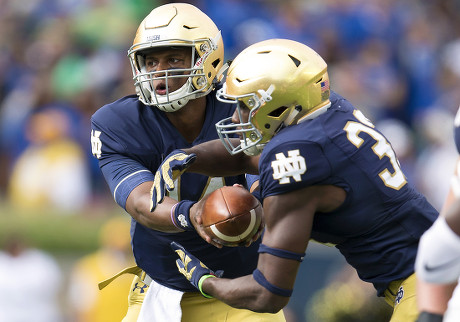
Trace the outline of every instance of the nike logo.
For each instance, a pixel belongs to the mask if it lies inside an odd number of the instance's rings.
[[[442,270],[449,268],[453,266],[458,265],[458,258],[452,260],[438,265],[433,266],[429,266],[426,262],[424,265],[424,269],[428,272],[430,272]]]

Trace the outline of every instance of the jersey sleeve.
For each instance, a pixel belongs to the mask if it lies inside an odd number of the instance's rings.
[[[330,176],[331,170],[329,163],[319,144],[312,142],[291,142],[287,143],[279,143],[275,147],[263,152],[259,164],[261,195],[263,199],[271,195],[281,194],[312,185],[321,183]]]
[[[91,119],[91,137],[92,153],[98,160],[99,166],[108,185],[114,199],[122,208],[126,209],[126,200],[133,189],[143,182],[153,181],[154,176],[150,170],[144,165],[129,154],[125,146],[121,137],[109,129],[99,124],[96,120]],[[152,152],[152,159],[154,159],[156,154]]]

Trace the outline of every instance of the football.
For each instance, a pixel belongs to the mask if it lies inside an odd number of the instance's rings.
[[[263,213],[263,209],[257,198],[252,195],[249,191],[242,187],[236,186],[225,186],[210,193],[204,203],[201,215],[204,228],[207,234],[214,240],[225,246],[235,247],[242,246],[253,237],[261,225]]]

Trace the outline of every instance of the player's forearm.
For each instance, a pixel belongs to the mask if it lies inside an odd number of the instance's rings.
[[[169,197],[165,197],[165,200],[160,204],[158,204],[154,211],[150,213],[149,209],[144,209],[141,214],[137,221],[146,227],[155,230],[167,233],[174,233],[183,232],[184,230],[174,225],[171,218],[171,210],[177,202],[177,201]]]
[[[188,172],[192,172],[204,174],[210,176],[228,176],[241,174],[245,173],[258,174],[258,158],[252,158],[242,153],[231,156],[225,148],[221,141],[217,139],[212,141],[206,142],[188,149],[183,149],[187,154],[194,153],[198,156],[196,160],[187,170]]]
[[[243,309],[248,309],[252,311],[263,313],[276,313],[282,309],[288,302],[290,298],[275,295],[259,285],[253,278],[251,274],[237,279],[211,278],[206,279],[203,284],[203,291],[207,294],[209,294],[227,304],[233,307]]]
[[[180,232],[184,231],[174,225],[171,219],[171,208],[178,202],[170,197],[165,197],[165,200],[155,208],[154,212],[150,212],[150,188],[153,183],[151,182],[145,182],[134,189],[131,193],[127,200],[126,207],[127,212],[139,223],[144,226],[151,229],[169,233]]]
[[[443,315],[447,309],[447,304],[452,295],[454,289],[457,284],[456,283],[450,284],[435,284],[427,283],[418,279],[417,284],[417,297],[418,307],[420,311],[421,311]]]

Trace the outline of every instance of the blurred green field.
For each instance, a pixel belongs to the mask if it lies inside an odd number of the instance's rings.
[[[31,212],[12,208],[6,204],[0,202],[0,248],[3,248],[6,240],[13,234],[17,234],[25,238],[30,246],[39,248],[54,253],[85,253],[93,251],[98,248],[98,233],[102,224],[110,218],[114,216],[124,216],[128,219],[129,216],[118,208],[110,209],[105,208],[88,210],[82,213],[63,213],[53,209],[45,211],[41,210]]]

